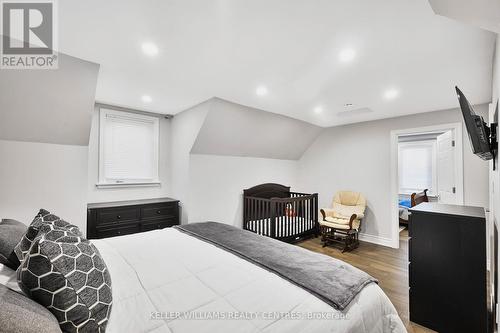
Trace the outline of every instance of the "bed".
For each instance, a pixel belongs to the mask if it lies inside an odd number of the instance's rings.
[[[276,275],[220,248],[172,228],[93,241],[106,262],[113,280],[113,308],[107,329],[107,333],[136,332],[328,332],[372,332],[406,332],[392,304],[377,284],[371,283],[362,290],[343,312],[335,310],[329,305],[304,290]],[[294,318],[282,316],[288,314]]]
[[[416,193],[412,193],[409,199],[404,199],[399,201],[399,220],[400,224],[408,225],[409,217],[409,209],[423,202],[430,202],[427,193],[428,189],[425,189],[424,191]]]
[[[77,227],[44,210],[40,212],[26,231],[16,235],[21,240],[14,250],[21,260],[19,268],[0,265],[0,327],[13,332],[45,333],[86,331],[115,333],[130,332],[187,332],[277,332],[398,333],[406,331],[393,305],[370,275],[342,261],[236,227],[214,222],[195,223],[130,235],[89,241],[82,237]],[[0,253],[12,253],[12,249],[3,248]]]
[[[294,242],[309,237],[319,235],[318,214],[318,197],[317,193],[313,194],[294,192],[290,192],[290,187],[278,184],[271,183],[267,183],[252,187],[243,191],[243,201],[244,205],[243,210],[243,229],[251,231],[258,234],[287,242]]]

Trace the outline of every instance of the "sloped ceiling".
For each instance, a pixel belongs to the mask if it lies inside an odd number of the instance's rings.
[[[436,14],[473,25],[498,33],[500,33],[500,0],[429,0],[430,5]]]
[[[322,128],[305,122],[281,115],[267,112],[216,98],[213,98],[204,103],[210,104],[208,113],[191,150],[191,154],[205,154],[235,156],[255,157],[293,160],[298,160],[320,133]]]
[[[325,127],[456,107],[457,102],[453,87],[459,85],[472,103],[479,104],[491,101],[491,68],[494,40],[493,33],[434,14],[427,0],[263,0],[86,0],[84,1],[58,1],[60,35],[59,44],[62,52],[102,64],[97,90],[97,99],[102,102],[158,112],[176,114],[215,95],[241,104],[307,121]],[[160,51],[153,57],[142,54],[141,45],[145,42],[155,43]],[[369,108],[374,112],[337,116],[341,111]],[[340,59],[343,50],[353,50],[356,56],[348,63]],[[383,98],[389,88],[399,91],[398,97],[390,100]],[[260,85],[267,86],[268,92],[264,97],[255,93]],[[141,95],[149,95],[152,102],[142,102]],[[314,112],[319,105],[324,112]],[[472,5],[481,0],[468,0]]]
[[[97,64],[59,53],[59,68],[55,70],[0,70],[0,139],[8,140],[73,145],[88,145],[91,122],[91,114],[94,109],[96,87],[99,68]]]

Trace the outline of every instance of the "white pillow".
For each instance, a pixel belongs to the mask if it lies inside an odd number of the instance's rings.
[[[14,291],[24,294],[18,285],[16,271],[2,264],[0,264],[0,284],[1,284],[5,286]]]

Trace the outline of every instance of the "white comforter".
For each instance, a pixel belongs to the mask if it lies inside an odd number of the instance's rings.
[[[352,302],[343,314],[310,294],[276,275],[212,245],[170,228],[150,232],[93,241],[104,258],[112,277],[114,303],[107,333],[142,332],[217,332],[351,332],[355,333],[372,332],[407,332],[389,299],[375,283],[364,288]]]

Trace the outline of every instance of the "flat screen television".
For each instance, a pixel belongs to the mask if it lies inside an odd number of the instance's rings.
[[[472,149],[473,153],[485,160],[489,160],[494,159],[495,151],[493,147],[492,140],[490,137],[492,135],[490,127],[489,128],[482,116],[477,115],[474,111],[471,105],[458,87],[455,87],[462,113],[465,123]]]

